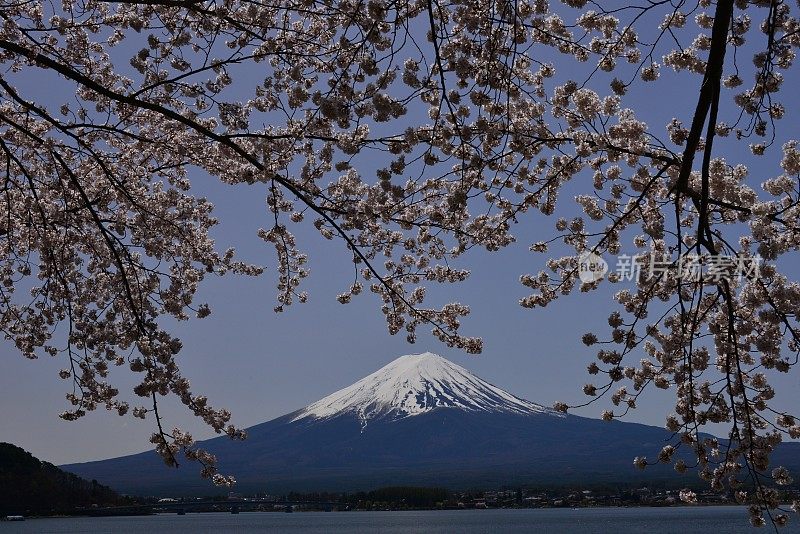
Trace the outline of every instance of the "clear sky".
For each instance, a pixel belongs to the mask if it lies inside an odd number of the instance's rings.
[[[176,325],[185,345],[178,361],[197,392],[206,393],[214,404],[232,409],[235,423],[246,426],[262,422],[301,407],[357,380],[402,354],[430,350],[448,358],[514,394],[550,406],[555,400],[582,401],[580,387],[588,376],[584,371],[594,352],[580,344],[580,334],[591,329],[605,333],[609,294],[577,295],[566,298],[543,310],[524,310],[516,301],[527,294],[517,279],[521,273],[539,271],[545,258],[528,252],[527,238],[508,250],[495,254],[476,253],[469,263],[474,273],[465,284],[432,288],[431,301],[457,300],[472,305],[473,313],[464,323],[464,332],[485,337],[484,354],[473,357],[447,347],[426,333],[410,346],[402,335],[389,336],[376,298],[368,293],[343,306],[334,299],[351,280],[352,266],[337,245],[308,232],[302,242],[310,255],[312,272],[307,288],[311,296],[307,304],[291,306],[285,313],[275,315],[273,253],[254,234],[263,221],[263,195],[244,187],[212,186],[221,223],[219,239],[234,241],[243,256],[270,267],[264,276],[254,279],[231,276],[209,279],[197,301],[210,300],[214,312],[210,317]],[[0,374],[0,438],[21,445],[43,459],[59,463],[111,457],[148,448],[149,423],[113,415],[101,409],[76,422],[63,422],[56,415],[63,408],[66,383],[56,376],[63,362],[44,359],[33,361],[22,359],[8,343],[3,345],[5,373]],[[211,435],[180,407],[167,404],[168,423],[195,429],[197,437]],[[539,217],[534,225],[553,233],[552,221]],[[112,375],[130,385],[125,369],[112,369]],[[639,418],[661,425],[663,415],[643,416]],[[587,413],[599,414],[599,407]]]
[[[212,302],[214,313],[208,318],[180,324],[177,329],[185,344],[179,362],[196,391],[206,393],[214,404],[232,410],[236,424],[247,427],[293,411],[359,379],[402,354],[430,350],[448,358],[514,394],[549,406],[555,401],[580,402],[586,399],[579,389],[590,377],[584,372],[595,351],[580,344],[581,334],[591,330],[605,335],[611,294],[609,287],[591,294],[575,294],[558,300],[545,309],[525,310],[516,301],[527,293],[518,282],[519,273],[539,271],[545,258],[528,252],[528,238],[497,254],[476,253],[469,262],[474,272],[466,283],[438,288],[430,298],[458,300],[472,305],[473,313],[465,322],[464,331],[484,336],[484,354],[475,357],[447,348],[426,333],[412,346],[401,336],[388,335],[376,298],[367,293],[348,305],[340,305],[334,298],[350,280],[352,268],[344,254],[333,244],[308,233],[303,242],[311,257],[312,274],[308,282],[309,302],[277,315],[272,310],[274,296],[272,254],[253,233],[263,219],[263,196],[245,187],[212,186],[221,222],[219,236],[237,242],[243,256],[271,266],[263,277],[252,279],[231,276],[208,280],[200,297]],[[92,460],[147,450],[151,423],[110,414],[102,408],[77,422],[64,422],[56,416],[64,407],[65,382],[56,376],[63,362],[44,359],[33,361],[23,359],[5,342],[0,388],[0,439],[14,442],[41,458],[56,463]],[[661,426],[672,405],[672,396],[653,389],[627,419]],[[193,430],[197,438],[213,435],[172,400],[165,404],[168,424]],[[552,221],[536,216],[522,236],[535,232],[552,232]],[[595,417],[609,405],[603,400],[577,413]],[[788,401],[799,401],[797,375],[784,384],[790,387]],[[123,384],[131,384],[126,369],[111,369]]]
[[[274,315],[275,282],[274,251],[255,236],[257,228],[269,225],[264,202],[265,186],[227,186],[196,172],[193,177],[197,192],[212,198],[221,224],[214,233],[222,247],[235,246],[243,258],[269,267],[264,276],[254,279],[231,276],[206,281],[196,302],[209,301],[214,312],[210,317],[175,326],[185,344],[178,361],[196,391],[208,395],[212,404],[232,410],[235,423],[244,428],[293,411],[353,382],[403,354],[430,351],[442,355],[516,395],[548,406],[559,399],[572,404],[586,400],[580,389],[590,378],[584,371],[596,352],[581,345],[580,336],[589,330],[605,337],[612,292],[621,286],[605,286],[595,293],[566,296],[544,309],[524,310],[517,301],[528,294],[518,281],[520,274],[537,272],[544,266],[545,256],[528,252],[530,243],[554,236],[554,219],[533,214],[515,231],[519,242],[500,253],[471,252],[462,263],[473,270],[471,278],[462,284],[429,288],[430,303],[458,301],[471,305],[474,313],[464,321],[463,332],[484,337],[484,354],[475,357],[448,348],[421,330],[417,344],[409,346],[403,335],[389,336],[376,298],[368,292],[344,306],[334,299],[352,280],[352,264],[339,243],[326,242],[312,229],[299,232],[300,247],[309,254],[312,273],[306,287],[310,294],[309,303],[293,305],[284,314]],[[76,422],[64,422],[56,415],[67,407],[64,398],[69,383],[57,378],[62,360],[24,360],[8,342],[0,342],[3,364],[0,376],[0,440],[18,444],[37,456],[57,464],[106,458],[146,450],[153,423],[113,415],[101,409]],[[700,81],[699,76],[674,76],[674,81],[634,90],[624,101],[660,135],[673,115],[689,123]],[[672,407],[672,394],[653,390],[627,419],[661,426]],[[198,439],[213,435],[172,399],[164,405],[167,425],[190,429]],[[777,146],[753,167],[752,186],[777,173]],[[779,398],[784,406],[800,404],[800,384],[796,373],[777,383],[785,387]],[[126,368],[110,371],[123,393],[134,382]],[[781,127],[797,133],[797,119],[791,108]],[[609,405],[603,400],[579,413],[595,417]],[[570,194],[565,191],[561,202],[567,216],[575,215]],[[570,188],[589,190],[592,182],[584,175],[585,183],[571,183]]]

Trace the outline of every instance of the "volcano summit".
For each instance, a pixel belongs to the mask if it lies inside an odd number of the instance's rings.
[[[350,386],[334,393],[302,409],[292,421],[297,421],[306,418],[325,419],[354,413],[365,426],[372,419],[388,419],[395,420],[427,413],[440,408],[454,408],[471,412],[527,414],[554,413],[542,406],[517,397],[484,381],[467,370],[435,354],[427,353],[402,356]]]

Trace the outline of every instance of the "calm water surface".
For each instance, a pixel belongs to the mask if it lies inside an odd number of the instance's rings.
[[[744,533],[753,534],[767,530],[748,527],[746,508],[726,506],[722,507],[557,509],[376,512],[353,512],[241,513],[237,515],[218,513],[132,517],[30,519],[21,523],[0,522],[0,534],[33,533],[127,533],[236,533],[269,532],[313,534],[353,534],[377,532],[394,534],[441,533],[487,534],[508,533],[660,533]],[[792,524],[780,532],[800,532],[796,515]]]

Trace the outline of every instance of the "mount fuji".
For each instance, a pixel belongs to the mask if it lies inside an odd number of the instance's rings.
[[[446,486],[452,488],[485,488],[505,486],[623,483],[658,480],[684,485],[698,480],[694,474],[680,477],[666,465],[636,471],[631,460],[637,455],[655,456],[673,436],[664,429],[633,423],[609,422],[562,414],[515,396],[479,378],[466,369],[432,353],[403,356],[357,382],[295,412],[249,428],[247,441],[236,442],[224,437],[203,441],[200,446],[218,456],[220,471],[237,477],[237,490],[243,493],[301,491],[351,491],[396,485]],[[195,466],[186,461],[180,469],[168,469],[154,452],[149,452],[107,460],[62,466],[65,470],[112,487],[121,492],[142,495],[202,495],[216,492],[209,482],[199,478]],[[774,460],[783,466],[800,466],[800,444],[787,444],[776,450]]]
[[[439,408],[455,408],[470,412],[527,414],[555,413],[539,405],[517,397],[481,379],[465,369],[436,354],[426,353],[402,356],[382,368],[351,385],[320,400],[299,411],[291,421],[297,421],[308,418],[318,420],[327,419],[345,414],[355,414],[364,427],[371,420],[394,420],[427,413]]]

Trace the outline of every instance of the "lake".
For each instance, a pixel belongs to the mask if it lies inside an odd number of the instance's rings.
[[[563,533],[682,533],[752,533],[761,531],[749,526],[746,509],[742,507],[721,506],[717,507],[537,509],[369,512],[299,512],[293,513],[257,512],[237,514],[211,513],[200,514],[97,518],[53,518],[31,519],[24,522],[0,522],[0,534],[33,533],[39,534],[52,533],[147,533],[232,533],[273,532],[305,534],[354,534],[375,532],[397,534],[423,533],[427,534],[448,533],[478,534],[546,532]],[[781,532],[800,532],[800,518],[793,514],[790,525]]]

